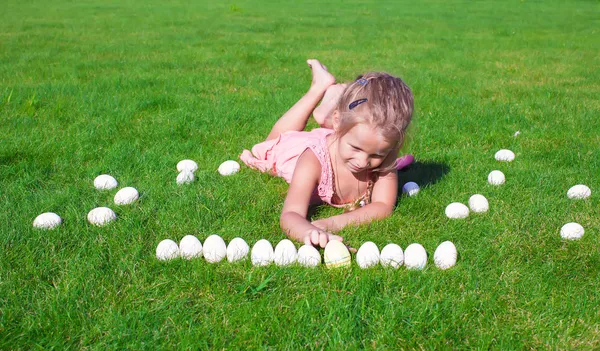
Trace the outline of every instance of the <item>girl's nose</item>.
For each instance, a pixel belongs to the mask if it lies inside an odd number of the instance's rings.
[[[370,163],[368,158],[364,158],[360,159],[357,165],[358,166],[361,168],[365,168],[369,166],[369,162]]]

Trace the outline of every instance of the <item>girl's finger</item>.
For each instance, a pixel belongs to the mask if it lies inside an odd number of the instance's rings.
[[[312,245],[317,246],[319,246],[320,242],[320,236],[318,231],[314,230],[312,231],[311,232],[310,237]]]
[[[307,245],[312,245],[311,238],[310,234],[304,237],[304,244]]]
[[[322,248],[326,248],[325,247],[328,241],[328,235],[324,233],[321,233],[319,236],[319,244]]]

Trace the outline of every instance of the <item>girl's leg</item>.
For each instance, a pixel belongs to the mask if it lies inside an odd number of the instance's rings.
[[[311,86],[306,94],[283,115],[274,125],[266,140],[276,139],[281,134],[288,131],[303,131],[311,114],[329,87],[335,83],[335,77],[328,72],[326,67],[321,64],[318,60],[306,60],[312,71],[312,81]]]
[[[332,129],[333,127],[332,119],[332,115],[337,106],[338,103],[346,88],[347,88],[347,84],[336,84],[329,87],[325,93],[323,98],[319,106],[315,108],[313,112],[313,116],[316,122],[322,127]]]

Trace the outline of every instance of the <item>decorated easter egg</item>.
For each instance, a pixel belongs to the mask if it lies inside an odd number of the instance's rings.
[[[331,268],[350,266],[351,262],[351,257],[350,253],[345,245],[341,241],[335,240],[330,240],[327,244],[324,250],[324,260],[326,267]]]
[[[407,183],[403,185],[402,190],[403,193],[408,195],[409,197],[412,196],[417,195],[418,191],[419,193],[420,188],[418,184],[414,182],[407,182]]]

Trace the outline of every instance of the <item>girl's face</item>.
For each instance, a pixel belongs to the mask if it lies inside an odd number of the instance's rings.
[[[344,135],[338,139],[338,149],[337,153],[339,161],[343,163],[351,172],[356,174],[368,169],[372,169],[380,166],[393,148],[393,144],[384,138],[378,131],[363,123],[358,123]]]

